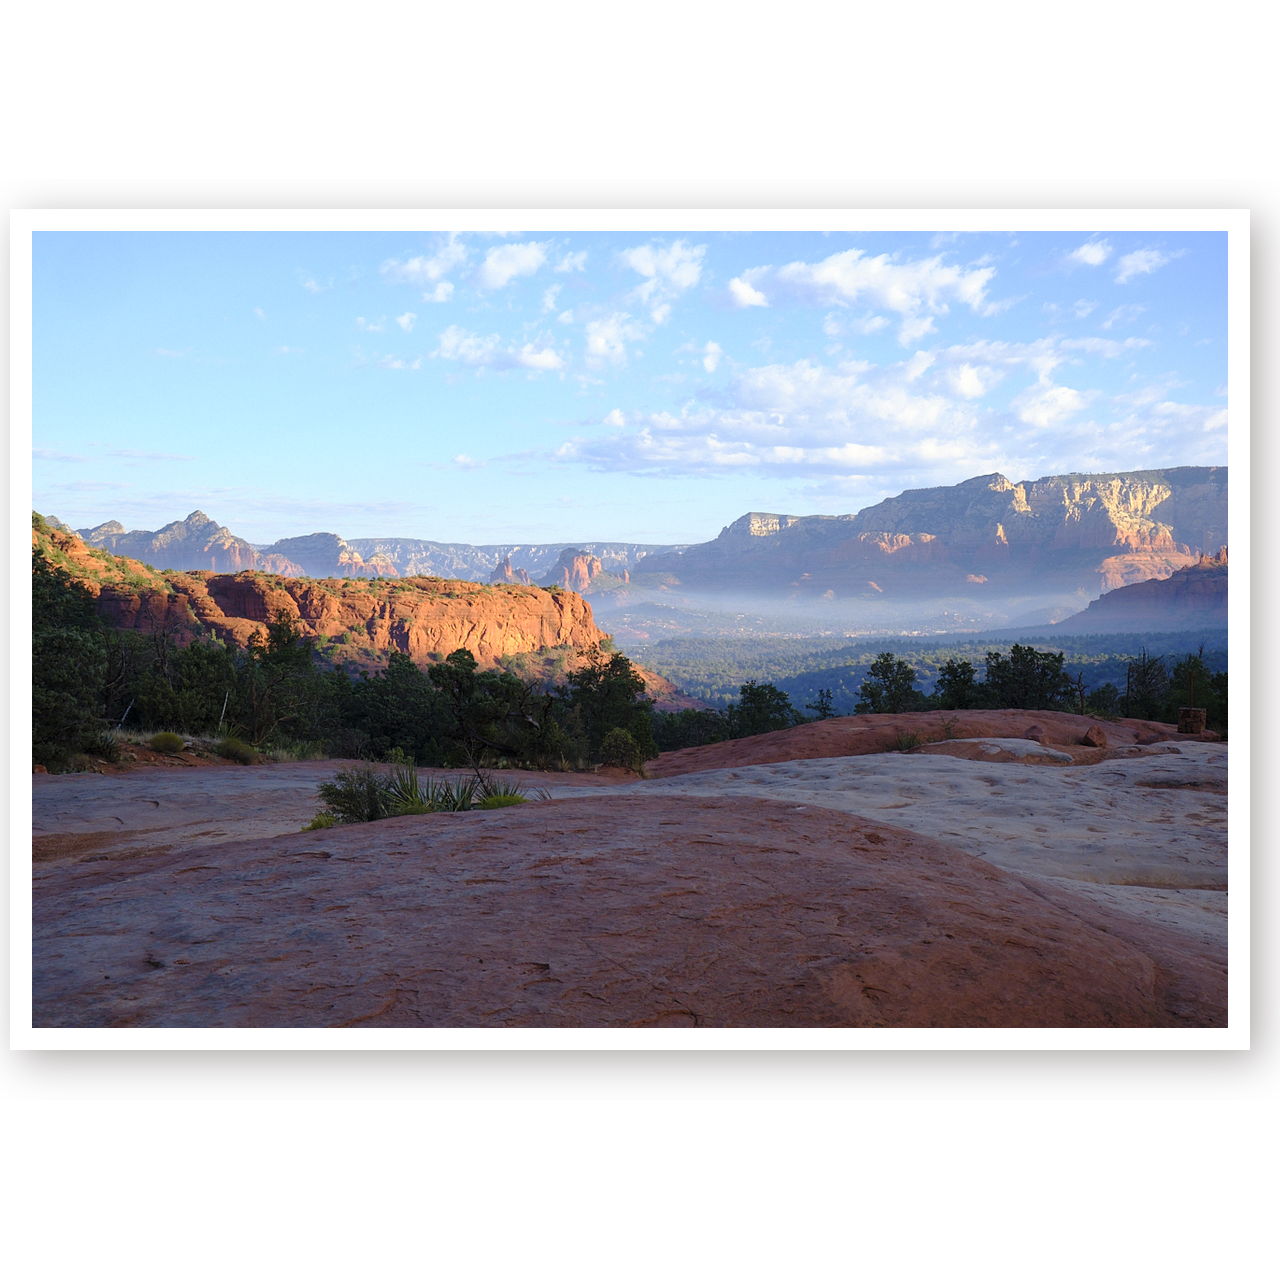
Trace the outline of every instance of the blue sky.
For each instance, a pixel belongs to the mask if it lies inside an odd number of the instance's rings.
[[[616,540],[665,543],[706,540],[747,510],[847,513],[899,492],[998,470],[1017,480],[1055,473],[1226,463],[1226,234],[1218,232],[1101,231],[965,233],[593,232],[36,232],[33,251],[33,505],[78,527],[116,518],[131,528],[155,528],[198,507],[255,543],[326,529],[348,537],[390,535],[470,542]]]

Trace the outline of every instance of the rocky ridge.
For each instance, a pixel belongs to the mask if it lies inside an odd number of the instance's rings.
[[[1174,630],[1198,626],[1226,627],[1228,619],[1228,549],[1224,547],[1213,556],[1202,555],[1196,563],[1178,570],[1168,577],[1133,584],[1105,593],[1081,612],[1059,623],[1055,630],[1065,633],[1158,630]]]
[[[327,659],[379,666],[393,650],[404,653],[420,664],[440,659],[458,648],[468,648],[482,664],[492,665],[502,658],[554,648],[589,649],[609,640],[595,625],[590,605],[575,593],[522,585],[496,586],[428,578],[377,582],[289,577],[253,571],[235,573],[158,571],[136,560],[91,547],[73,533],[33,527],[32,544],[68,571],[96,597],[98,610],[115,627],[150,632],[166,629],[180,641],[203,633],[242,646],[280,611],[295,621],[301,634],[313,638]]]
[[[1157,471],[1055,476],[1015,483],[997,472],[952,486],[909,491],[849,516],[800,516],[751,512],[726,527],[715,540],[671,554],[650,556],[633,572],[633,581],[760,594],[769,591],[815,596],[953,595],[981,597],[1032,584],[1093,593],[1159,577],[1195,563],[1202,548],[1216,547],[1226,539],[1227,468],[1187,467]]]

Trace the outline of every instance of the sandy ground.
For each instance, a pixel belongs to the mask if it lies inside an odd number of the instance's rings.
[[[1082,720],[989,713],[970,740],[949,738],[905,754],[878,743],[890,729],[831,722],[790,731],[795,759],[779,759],[779,734],[667,755],[646,781],[621,774],[507,774],[554,797],[500,812],[438,815],[302,833],[318,806],[314,788],[343,762],[208,768],[137,767],[129,771],[33,778],[36,1025],[1166,1025],[1222,1025],[1226,990],[1226,745],[1107,724],[1108,748],[1080,747]]]

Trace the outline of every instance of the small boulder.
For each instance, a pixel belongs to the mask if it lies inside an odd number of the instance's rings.
[[[33,764],[33,774],[47,774],[48,770],[46,766],[39,764]]]
[[[1022,738],[1042,743],[1045,741],[1045,732],[1039,725],[1033,725],[1024,732]]]
[[[1095,725],[1090,727],[1081,739],[1081,744],[1090,747],[1106,748],[1108,744],[1107,736],[1100,726]]]

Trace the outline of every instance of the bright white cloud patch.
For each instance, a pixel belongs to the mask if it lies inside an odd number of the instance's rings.
[[[716,369],[723,354],[722,348],[713,341],[708,341],[703,351],[703,367],[709,373],[713,373]]]
[[[395,318],[398,326],[406,333],[411,333],[418,315],[410,311],[408,311],[403,314]]]
[[[587,249],[577,252],[565,254],[555,266],[555,272],[581,272],[585,270],[588,254]]]
[[[737,305],[744,308],[755,306],[765,307],[769,305],[766,295],[740,278],[734,278],[729,281],[729,290]]]
[[[452,298],[455,286],[451,281],[441,281],[432,289],[423,294],[423,300],[429,302],[443,303],[447,302]]]
[[[1056,426],[1085,407],[1085,401],[1079,392],[1069,387],[1049,384],[1038,384],[1013,399],[1012,404],[1020,421],[1040,429]]]
[[[698,284],[707,246],[691,246],[681,239],[668,246],[648,244],[624,250],[618,255],[624,263],[646,279],[632,294],[642,304],[651,308],[651,318],[655,324],[663,324],[670,314],[671,303],[683,292]]]
[[[627,362],[627,343],[639,340],[648,335],[647,331],[635,322],[627,312],[617,312],[605,318],[592,320],[585,325],[586,345],[586,361],[589,368],[597,369],[609,365],[621,365]]]
[[[1117,263],[1116,283],[1123,284],[1139,275],[1152,273],[1170,261],[1171,256],[1154,249],[1140,249],[1121,257]]]
[[[1113,250],[1112,245],[1105,240],[1091,240],[1083,244],[1067,255],[1068,261],[1081,265],[1098,266],[1105,262]]]
[[[528,242],[520,244],[503,245],[489,250],[478,272],[478,282],[481,288],[488,290],[497,290],[506,286],[517,277],[534,274],[547,260],[548,243]]]
[[[989,309],[985,291],[996,270],[988,266],[961,267],[947,263],[940,257],[918,260],[900,260],[887,254],[870,257],[857,248],[836,253],[816,263],[794,262],[777,269],[767,266],[748,269],[738,279],[738,284],[761,299],[785,297],[797,303],[827,307],[867,304],[878,310],[895,312],[901,317],[899,337],[904,346],[935,330],[934,317],[948,315],[951,303],[960,302],[980,314]],[[732,280],[729,287],[741,305],[752,305],[743,301]]]
[[[468,250],[455,233],[441,243],[433,254],[418,255],[402,261],[392,259],[383,263],[379,271],[387,280],[398,283],[408,283],[421,286],[437,282],[455,268],[464,264],[468,257]]]

